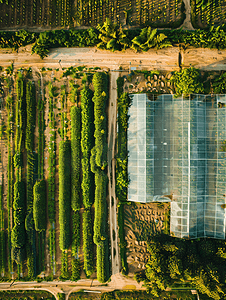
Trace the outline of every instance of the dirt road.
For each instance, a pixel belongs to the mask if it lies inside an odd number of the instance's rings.
[[[115,146],[116,132],[117,110],[117,85],[116,81],[119,76],[119,72],[110,72],[110,87],[108,119],[108,167],[109,189],[109,219],[110,227],[111,249],[112,271],[113,275],[120,272],[120,261],[121,261],[120,257],[118,244],[119,244],[118,232],[117,217],[117,206],[115,190]]]
[[[82,279],[76,282],[68,281],[61,281],[43,282],[45,281],[39,283],[34,281],[32,282],[14,282],[10,288],[10,282],[0,283],[0,290],[9,290],[13,291],[20,290],[45,290],[51,293],[56,297],[58,292],[59,293],[63,292],[66,296],[65,299],[68,300],[71,293],[82,289],[85,290],[93,291],[108,292],[112,291],[116,289],[128,289],[132,287],[138,290],[146,288],[142,288],[142,283],[138,284],[135,280],[128,278],[123,277],[120,273],[112,276],[111,281],[105,286],[104,286],[96,280],[86,279]]]
[[[115,51],[114,53],[106,50],[98,50],[95,48],[63,48],[51,49],[49,55],[45,59],[41,60],[37,54],[31,55],[31,47],[28,46],[24,48],[20,48],[18,52],[13,52],[9,49],[0,49],[1,65],[4,66],[8,66],[12,61],[16,67],[26,67],[30,66],[56,68],[84,65],[104,67],[112,69],[119,69],[119,65],[127,69],[131,66],[139,68],[149,67],[147,68],[171,70],[177,69],[179,48],[171,48],[159,50],[153,50],[143,53],[135,54],[134,50],[127,50],[124,52]]]

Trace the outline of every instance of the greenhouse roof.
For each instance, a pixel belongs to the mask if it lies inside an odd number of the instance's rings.
[[[161,95],[149,100],[146,94],[134,94],[131,106],[129,110],[128,143],[128,170],[130,182],[128,190],[128,200],[138,202],[171,201],[171,233],[178,237],[186,237],[191,238],[204,237],[225,238],[225,221],[226,169],[226,109],[223,104],[226,100],[226,95],[192,95],[188,98],[176,98],[172,95]]]

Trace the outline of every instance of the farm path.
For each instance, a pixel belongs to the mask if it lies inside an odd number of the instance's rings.
[[[115,148],[116,130],[117,108],[117,83],[116,81],[119,76],[119,72],[110,72],[110,86],[109,90],[110,92],[109,99],[108,122],[108,167],[109,189],[109,219],[110,227],[111,249],[112,271],[113,275],[120,272],[120,257],[118,244],[119,244],[118,232],[117,217],[117,202],[115,190]]]
[[[138,283],[131,278],[127,278],[120,274],[112,275],[111,280],[107,286],[103,286],[103,284],[96,280],[88,279],[82,279],[76,282],[68,281],[61,281],[43,282],[45,281],[39,283],[35,281],[31,282],[14,282],[11,287],[11,282],[6,282],[0,283],[0,290],[16,291],[19,290],[44,290],[49,292],[53,294],[57,298],[57,294],[62,292],[66,295],[65,299],[68,300],[71,293],[81,290],[81,289],[96,292],[108,292],[112,291],[116,289],[127,289],[132,288],[138,290],[146,290],[142,286],[143,282]]]
[[[95,48],[58,48],[50,50],[49,56],[42,60],[36,55],[30,55],[30,48],[21,48],[18,53],[8,49],[0,49],[1,65],[5,67],[10,65],[12,61],[15,67],[27,67],[29,66],[41,68],[39,67],[60,68],[59,59],[62,67],[66,67],[83,65],[96,67],[97,66],[112,70],[119,69],[119,65],[125,70],[129,70],[130,67],[135,67],[139,70],[144,69],[163,70],[170,71],[179,70],[178,64],[180,51],[178,47],[172,47],[158,50],[151,49],[147,52],[141,53],[136,53],[129,49],[124,52],[112,52],[104,50],[98,50]],[[226,70],[226,50],[195,48],[190,47],[181,53],[183,67],[188,67],[193,66],[202,70]]]
[[[179,28],[182,28],[186,30],[195,30],[193,26],[192,27],[191,18],[191,9],[190,0],[183,0],[183,1],[185,5],[185,11],[186,17],[183,23]]]

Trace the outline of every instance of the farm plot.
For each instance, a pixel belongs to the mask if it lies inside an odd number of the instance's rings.
[[[0,29],[19,28],[32,28],[37,29],[42,28],[69,28],[81,26],[94,26],[104,22],[108,17],[112,22],[124,25],[136,26],[151,25],[155,27],[171,27],[175,28],[183,23],[184,16],[182,12],[183,8],[182,0],[163,0],[159,1],[153,0],[126,0],[122,1],[116,0],[91,0],[87,1],[79,0],[57,0],[53,1],[43,0],[9,0],[7,5],[6,3],[0,4],[1,11],[0,16]]]
[[[212,25],[218,25],[223,24],[225,23],[226,11],[226,2],[223,0],[216,1],[216,0],[211,1],[197,0],[191,0],[191,18],[192,24],[194,28],[205,28]]]
[[[102,214],[107,207],[105,191],[107,183],[105,165],[100,167],[94,163],[92,171],[90,162],[91,150],[94,145],[94,131],[92,126],[94,117],[94,101],[99,101],[105,105],[101,108],[97,102],[95,116],[104,127],[96,128],[96,135],[99,135],[98,145],[102,145],[103,149],[96,147],[96,156],[102,156],[107,146],[105,134],[103,138],[103,128],[106,129],[102,118],[107,119],[106,110],[108,90],[107,80],[108,76],[105,72],[97,72],[93,68],[77,67],[64,70],[54,69],[15,69],[12,65],[0,71],[1,95],[1,122],[0,205],[0,236],[1,240],[0,255],[0,276],[6,279],[17,278],[33,279],[40,275],[44,277],[77,280],[81,277],[90,276],[97,271],[100,280],[104,281],[109,278],[108,269],[108,264],[103,265],[103,261],[109,261],[108,252],[108,243],[102,243],[97,239],[97,243],[102,245],[97,258],[99,263],[95,264],[96,250],[93,240],[93,228],[96,221],[96,236],[103,235],[107,229],[107,220]],[[104,179],[101,186],[97,186],[98,180],[94,184],[94,174]],[[103,189],[103,197],[98,198],[98,192]],[[95,187],[99,189],[96,193],[94,206]],[[102,115],[98,115],[99,108]]]
[[[148,262],[149,254],[147,250],[147,241],[151,234],[159,232],[165,232],[169,231],[169,217],[170,207],[168,203],[152,203],[146,204],[133,203],[133,204],[124,206],[125,222],[125,238],[127,242],[127,259],[129,271],[133,273],[141,270],[145,268],[146,263]]]

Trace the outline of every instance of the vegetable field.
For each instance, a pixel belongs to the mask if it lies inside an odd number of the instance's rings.
[[[223,0],[218,0],[220,1],[214,0],[210,1],[204,0],[191,0],[191,20],[194,28],[204,28],[213,25],[218,25],[223,24],[225,23],[226,9],[226,2]]]
[[[96,245],[101,243],[102,249],[98,252],[94,243],[96,234],[100,238],[105,235],[107,240],[107,219],[102,214],[107,210],[106,179],[106,149],[107,145],[106,124],[106,106],[108,102],[108,75],[104,71],[96,72],[96,69],[83,67],[63,69],[15,69],[11,64],[7,69],[0,68],[0,102],[2,106],[0,118],[1,122],[0,173],[0,276],[3,280],[20,279],[33,280],[41,274],[50,280],[56,278],[65,280],[70,279],[75,281],[79,279],[98,275],[101,281],[109,279],[109,266],[108,243],[99,241]],[[95,145],[102,165],[97,166],[98,170],[92,170],[90,161],[91,151]],[[96,119],[104,124],[94,130],[99,137],[98,141],[99,149],[95,143],[93,123],[95,114]],[[94,181],[95,177],[101,178],[103,182]],[[101,226],[95,230],[95,223]],[[102,100],[106,101],[102,108]],[[102,196],[98,198],[98,190]],[[101,116],[97,112],[100,108]]]
[[[0,17],[0,29],[17,28],[65,28],[83,26],[94,26],[105,21],[107,17],[116,23],[124,25],[139,26],[148,24],[157,27],[177,27],[182,23],[183,15],[181,12],[182,6],[182,0],[163,0],[159,1],[155,0],[126,0],[122,1],[118,0],[91,0],[87,1],[81,0],[25,0],[9,0],[7,6],[6,2],[0,5],[1,10]]]

